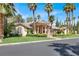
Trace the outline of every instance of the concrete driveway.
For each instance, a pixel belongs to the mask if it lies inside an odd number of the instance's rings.
[[[79,39],[78,38],[76,39],[71,39],[67,40],[69,39],[65,40],[51,41],[45,42],[31,43],[26,44],[12,45],[4,46],[0,46],[0,56],[74,56],[79,55]]]

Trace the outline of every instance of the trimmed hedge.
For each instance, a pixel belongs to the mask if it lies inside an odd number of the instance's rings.
[[[29,34],[25,36],[30,36],[41,37],[47,37],[47,35],[45,34]]]

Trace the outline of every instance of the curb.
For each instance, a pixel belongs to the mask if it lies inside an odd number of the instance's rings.
[[[71,38],[60,38],[64,40],[69,39],[78,39],[79,37],[75,37]]]
[[[55,39],[46,40],[34,41],[27,42],[23,42],[13,43],[8,43],[0,44],[0,46],[5,46],[14,45],[25,44],[33,43],[44,42],[55,41],[60,39],[56,38],[53,38]],[[62,40],[62,39],[61,38],[61,40]]]

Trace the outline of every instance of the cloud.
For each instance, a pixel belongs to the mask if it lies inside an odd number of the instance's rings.
[[[23,19],[27,20],[26,19],[28,16],[29,18],[29,15],[22,15]]]
[[[59,14],[63,14],[63,11],[61,10],[55,10],[54,12],[53,10],[51,14],[55,15]]]
[[[51,14],[55,15],[59,12],[55,11],[51,13]]]
[[[46,12],[39,12],[35,14],[37,15],[35,16],[40,15],[42,20],[47,20],[48,16]]]

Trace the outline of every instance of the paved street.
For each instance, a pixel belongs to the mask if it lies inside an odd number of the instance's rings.
[[[58,55],[65,56],[72,56],[79,55],[79,39],[73,39],[67,40],[69,39],[65,40],[56,41],[42,42],[36,43],[22,44],[16,45],[2,46],[0,48],[0,56],[60,56]]]

